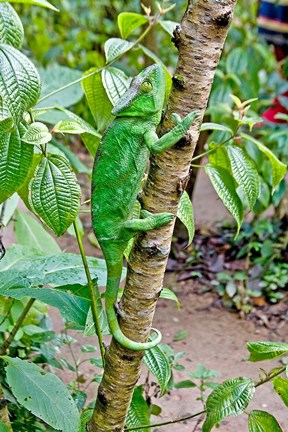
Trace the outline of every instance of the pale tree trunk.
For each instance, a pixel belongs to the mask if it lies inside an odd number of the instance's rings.
[[[160,135],[172,128],[171,112],[178,113],[182,117],[192,111],[199,110],[199,117],[187,135],[186,140],[181,142],[172,149],[151,159],[150,171],[145,189],[142,195],[143,207],[153,213],[165,211],[176,213],[180,197],[188,181],[191,161],[199,135],[199,128],[207,105],[211,87],[237,0],[190,0],[180,27],[175,32],[174,42],[179,50],[179,60],[174,79],[174,85],[169,101],[166,119],[162,125]],[[121,327],[126,336],[134,340],[144,342],[148,337],[157,300],[161,291],[164,274],[170,248],[174,224],[172,223],[159,229],[140,235],[131,254],[126,283],[121,305],[128,319],[121,321]],[[98,391],[98,395],[92,418],[87,427],[88,432],[119,432],[123,430],[126,415],[131,399],[134,387],[140,375],[140,366],[143,353],[135,352],[123,348],[113,340],[107,351],[104,375]]]

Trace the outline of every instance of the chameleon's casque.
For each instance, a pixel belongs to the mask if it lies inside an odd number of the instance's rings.
[[[151,348],[160,342],[162,336],[156,329],[157,337],[152,342],[142,343],[131,340],[122,333],[118,322],[115,307],[122,270],[124,251],[130,239],[141,231],[146,231],[160,227],[173,219],[173,214],[169,213],[152,214],[142,209],[140,219],[132,219],[133,209],[149,157],[149,153],[160,153],[170,148],[182,138],[196,117],[195,113],[190,113],[169,132],[159,139],[156,133],[156,128],[160,121],[165,95],[165,76],[160,66],[152,65],[144,70],[133,79],[129,88],[113,108],[112,114],[116,117],[105,131],[97,152],[93,169],[91,206],[93,228],[97,239],[103,252],[107,267],[107,281],[105,298],[108,323],[112,334],[119,343],[130,350],[143,350]]]

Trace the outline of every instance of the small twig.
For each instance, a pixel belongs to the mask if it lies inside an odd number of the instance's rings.
[[[204,419],[204,415],[202,415],[197,421],[194,428],[193,428],[192,432],[196,432],[197,429],[199,425],[203,420]]]
[[[176,419],[172,419],[168,421],[164,422],[157,423],[146,425],[140,425],[142,426],[124,428],[124,431],[132,431],[136,430],[145,429],[162,426],[170,424],[173,424],[191,419],[197,417],[206,413],[206,410],[190,415],[180,418]]]
[[[90,292],[91,300],[91,306],[94,323],[96,333],[98,338],[100,349],[103,365],[105,365],[105,348],[103,342],[101,329],[99,317],[97,309],[97,300],[95,292],[95,288],[90,272],[87,259],[79,231],[75,222],[73,222],[74,229],[76,236],[77,241],[83,264],[85,271],[88,284]],[[100,297],[99,290],[96,295]]]
[[[16,334],[23,322],[28,313],[32,306],[35,301],[35,299],[31,298],[28,302],[20,316],[15,324],[13,329],[4,343],[0,349],[0,355],[5,355],[7,350],[10,346],[14,339]]]
[[[14,301],[16,300],[13,299],[9,307],[7,312],[3,318],[0,322],[0,327],[8,317],[8,315],[9,315],[14,304]]]
[[[285,372],[287,367],[285,366],[273,374],[272,375],[268,375],[264,380],[261,380],[255,383],[255,388],[260,386],[272,380],[276,377],[284,372]]]
[[[75,367],[76,381],[77,385],[77,389],[78,391],[80,390],[79,375],[79,367],[78,363],[74,354],[74,352],[69,341],[67,330],[65,327],[65,330],[64,330],[67,341],[68,349],[70,353],[74,363]]]

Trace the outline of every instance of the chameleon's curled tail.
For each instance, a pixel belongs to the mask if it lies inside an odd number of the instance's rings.
[[[126,348],[135,351],[141,351],[153,348],[155,346],[161,342],[162,336],[160,332],[156,329],[150,329],[157,333],[157,337],[152,341],[145,343],[137,342],[132,340],[125,336],[121,330],[118,322],[117,315],[115,309],[115,305],[117,302],[117,298],[120,280],[121,280],[122,266],[122,257],[119,253],[119,259],[115,259],[115,254],[113,261],[108,260],[107,265],[107,282],[105,298],[106,300],[106,310],[107,318],[110,330],[113,336],[117,342]]]

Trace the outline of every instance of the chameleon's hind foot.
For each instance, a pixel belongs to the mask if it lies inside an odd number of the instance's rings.
[[[156,228],[160,227],[167,224],[171,221],[173,220],[174,216],[172,213],[164,212],[162,213],[158,213],[154,215],[155,220],[157,224]]]
[[[154,214],[150,212],[145,210],[141,210],[140,214],[143,219],[149,218],[153,219],[154,223],[158,224],[157,225],[156,228],[166,224],[173,220],[174,216],[172,213],[165,212],[161,213],[158,213]]]
[[[141,219],[131,219],[127,221],[123,224],[123,228],[133,232],[137,232],[146,231],[152,230],[168,223],[173,220],[174,216],[172,213],[166,213],[166,212],[154,214],[141,210],[141,216],[145,218]]]

